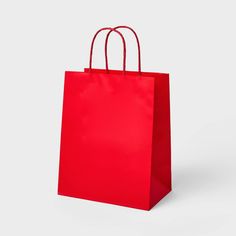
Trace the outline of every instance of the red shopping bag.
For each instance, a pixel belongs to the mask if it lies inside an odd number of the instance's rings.
[[[102,28],[95,35],[91,44],[90,57],[90,67],[83,72],[65,71],[65,78],[62,124],[58,194],[68,196],[126,206],[140,209],[149,210],[171,190],[170,114],[169,95],[169,75],[161,73],[141,72],[140,45],[136,34],[131,28],[124,26],[113,28]],[[106,49],[109,35],[113,31],[122,38],[124,55],[122,71],[114,70],[108,70],[107,49],[106,54],[106,70],[92,69],[92,61],[93,45],[97,35],[104,30],[109,30],[106,40]],[[139,72],[126,71],[126,45],[123,35],[116,29],[127,28],[133,31],[137,39],[139,52]]]

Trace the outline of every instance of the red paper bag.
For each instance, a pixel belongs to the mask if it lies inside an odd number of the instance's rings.
[[[116,29],[125,27],[120,26],[116,28],[102,28],[95,35],[92,42],[90,54],[90,68],[82,72],[65,71],[65,78],[60,155],[58,194],[68,196],[126,206],[140,209],[149,210],[171,190],[170,127],[169,81],[169,74],[141,72],[140,46],[136,33],[130,28],[135,34],[137,39],[139,52],[139,72],[126,71],[126,45],[123,35]],[[113,70],[108,70],[107,57],[106,51],[106,70],[92,69],[92,59],[93,45],[96,37],[102,30],[110,30],[107,36],[106,46],[110,32],[114,31],[122,38],[124,49],[123,71]]]

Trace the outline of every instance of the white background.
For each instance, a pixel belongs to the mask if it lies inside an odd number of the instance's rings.
[[[235,235],[236,201],[235,181],[236,177],[236,113],[235,109],[236,93],[236,80],[235,63],[236,59],[235,8],[235,1],[224,0],[184,1],[160,1],[156,0],[136,1],[121,0],[77,1],[68,0],[60,1],[0,0],[0,235],[6,236],[11,235],[91,235],[112,236],[121,235],[183,235]],[[143,71],[169,72],[171,77],[172,148],[173,172],[173,191],[152,210],[148,212],[82,200],[57,196],[57,183],[64,74],[64,70],[81,70],[88,65],[89,48],[92,37],[96,30],[105,26],[124,25],[132,26],[137,31],[141,42]],[[112,33],[109,46],[110,64],[113,68],[121,68],[122,49],[119,37]],[[128,60],[128,69],[135,69],[137,53],[134,39],[130,33],[126,31]],[[104,68],[103,34],[98,40],[95,50],[94,66]]]

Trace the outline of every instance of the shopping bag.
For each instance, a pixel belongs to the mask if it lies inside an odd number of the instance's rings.
[[[171,191],[170,113],[169,96],[169,74],[141,72],[141,62],[139,49],[139,72],[126,71],[126,44],[123,36],[117,28],[102,28],[95,35],[91,44],[89,68],[83,72],[65,71],[65,77],[60,156],[58,194],[68,196],[108,203],[141,209],[149,210],[168,193]],[[121,37],[123,44],[123,70],[108,70],[108,63],[105,70],[93,69],[92,64],[93,45],[98,34],[105,30],[116,33]]]

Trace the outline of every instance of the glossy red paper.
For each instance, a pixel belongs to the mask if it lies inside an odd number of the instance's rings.
[[[169,74],[141,72],[126,72],[114,70],[104,70],[91,68],[81,72],[66,71],[65,77],[62,125],[58,193],[62,195],[109,203],[146,210],[150,209],[171,190],[170,127],[169,92]]]

